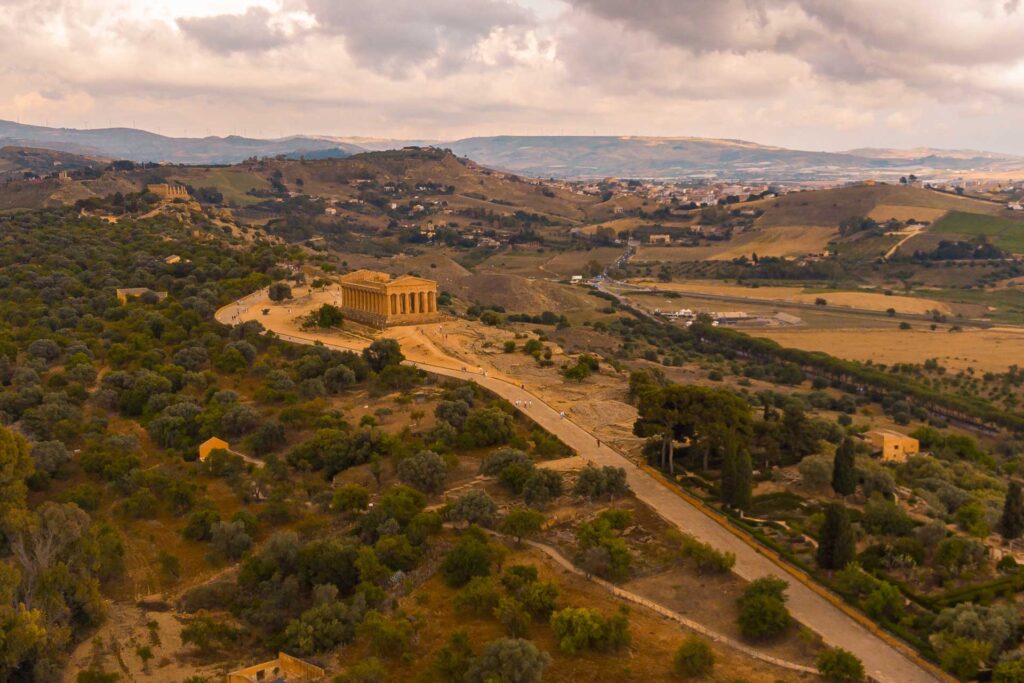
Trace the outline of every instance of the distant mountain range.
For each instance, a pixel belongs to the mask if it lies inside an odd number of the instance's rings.
[[[335,158],[367,151],[399,148],[412,145],[431,145],[448,148],[485,166],[535,177],[579,178],[624,177],[674,179],[709,177],[738,180],[847,180],[915,174],[923,178],[942,177],[964,173],[1024,172],[1024,157],[982,151],[921,148],[906,150],[867,148],[838,152],[804,151],[763,145],[739,140],[680,137],[577,136],[501,136],[468,138],[452,141],[403,140],[323,136],[295,136],[273,139],[237,137],[174,138],[130,128],[74,129],[34,126],[0,120],[0,146],[36,147],[104,158],[189,164],[228,164],[252,157],[285,155],[290,157]]]
[[[922,177],[948,176],[973,171],[989,172],[1024,171],[1024,158],[985,152],[930,150],[855,150],[847,152],[822,152],[794,150],[729,139],[594,136],[590,137],[558,137],[499,136],[466,139],[444,144],[458,154],[470,157],[481,164],[533,176],[592,177],[684,178],[713,176],[741,180],[829,180],[897,176],[914,173]]]
[[[51,149],[88,156],[139,161],[166,162],[190,164],[223,164],[236,163],[250,157],[272,156],[335,149],[341,156],[366,150],[360,147],[336,140],[299,136],[274,139],[257,139],[238,136],[193,138],[174,138],[131,128],[81,129],[53,128],[22,124],[0,120],[0,146],[15,146]]]

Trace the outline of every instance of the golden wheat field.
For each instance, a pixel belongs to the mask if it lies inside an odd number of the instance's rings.
[[[752,335],[770,338],[785,346],[814,351],[821,351],[842,358],[888,364],[899,363],[921,363],[932,357],[948,369],[956,371],[970,367],[983,371],[1004,372],[1011,364],[1020,364],[1024,356],[1024,331],[1009,328],[967,329],[961,332],[950,332],[945,325],[932,332],[926,323],[914,323],[912,330],[900,330],[894,322],[892,330],[866,330],[862,328],[788,330],[776,328],[769,328],[747,331]]]

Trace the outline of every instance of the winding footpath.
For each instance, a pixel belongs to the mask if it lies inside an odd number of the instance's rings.
[[[407,360],[409,364],[434,374],[474,382],[512,403],[540,426],[555,435],[589,462],[599,466],[623,467],[636,497],[681,531],[691,534],[721,551],[733,552],[736,556],[735,573],[743,579],[752,580],[769,575],[782,576],[789,580],[788,607],[797,620],[820,635],[830,645],[849,650],[861,659],[869,676],[881,683],[930,683],[953,680],[916,655],[910,647],[878,629],[867,619],[844,605],[840,599],[733,527],[722,517],[686,494],[655,471],[632,462],[510,378],[500,377],[452,358],[450,363],[441,364],[419,360]],[[341,338],[338,334],[310,332],[296,333],[281,323],[279,316],[261,316],[259,309],[272,306],[266,297],[266,290],[261,290],[218,310],[214,317],[222,324],[232,325],[249,320],[257,320],[285,341],[308,345],[320,344],[338,350],[360,350],[369,344],[365,340]]]

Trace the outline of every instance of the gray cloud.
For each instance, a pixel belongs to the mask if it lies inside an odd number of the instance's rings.
[[[272,15],[267,9],[260,7],[252,7],[242,14],[208,16],[210,17],[181,17],[176,20],[179,29],[187,36],[206,48],[216,53],[251,52],[263,51],[283,46],[296,38],[281,27],[271,24]]]
[[[798,59],[826,80],[852,84],[891,79],[936,96],[961,96],[972,89],[1012,97],[1020,95],[1002,85],[985,83],[986,79],[968,71],[973,68],[1012,68],[1024,60],[1024,18],[1016,13],[1020,0],[988,0],[974,3],[904,0],[894,3],[883,0],[753,0],[650,0],[641,4],[626,0],[569,0],[574,7],[633,31],[645,32],[663,45],[694,55],[713,53],[786,55]]]
[[[532,14],[510,0],[475,0],[471,3],[461,0],[351,0],[343,2],[332,0],[308,0],[308,9],[316,18],[322,31],[344,37],[347,52],[361,67],[399,77],[412,68],[426,68],[444,73],[457,70],[475,47],[495,29],[528,24],[532,21]]]

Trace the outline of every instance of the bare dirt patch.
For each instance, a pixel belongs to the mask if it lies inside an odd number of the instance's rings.
[[[190,676],[206,676],[216,681],[233,667],[224,662],[205,665],[198,663],[184,653],[180,637],[182,624],[172,611],[147,610],[133,605],[113,604],[110,608],[105,622],[92,638],[79,644],[70,657],[63,675],[66,683],[74,682],[80,671],[91,668],[121,674],[123,681],[181,681]],[[147,646],[153,655],[147,665],[139,655],[139,649]]]

